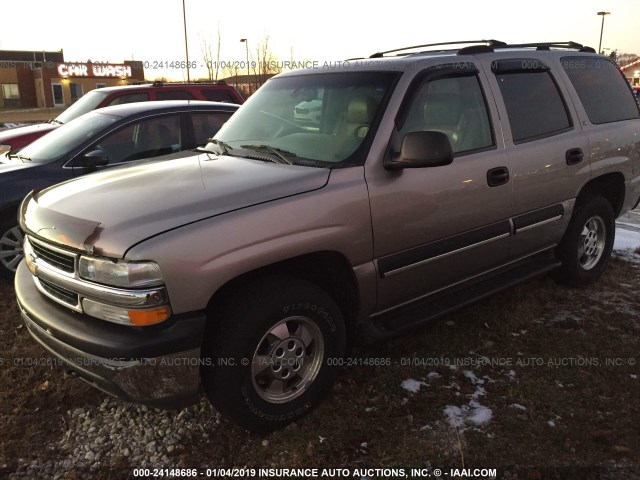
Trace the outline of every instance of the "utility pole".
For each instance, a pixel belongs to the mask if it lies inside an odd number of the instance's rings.
[[[189,57],[188,52],[187,32],[186,19],[185,0],[182,0],[183,6],[183,18],[184,30],[185,48],[186,58],[187,78],[187,82],[190,83]]]
[[[250,71],[249,66],[249,59],[248,44],[248,40],[245,38],[243,38],[239,41],[245,43],[246,51],[247,72],[247,74],[248,94],[251,95]]]

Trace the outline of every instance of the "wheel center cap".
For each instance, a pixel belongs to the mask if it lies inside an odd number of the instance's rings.
[[[297,338],[291,337],[276,344],[271,354],[271,373],[276,379],[285,380],[292,378],[301,368],[306,354],[306,349],[302,341]]]

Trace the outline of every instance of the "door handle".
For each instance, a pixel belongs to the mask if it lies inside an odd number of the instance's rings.
[[[490,187],[494,187],[499,186],[505,184],[509,181],[509,171],[507,167],[501,166],[503,167],[497,167],[490,169],[487,173],[487,182]]]
[[[565,156],[567,165],[574,165],[579,163],[584,159],[584,154],[581,148],[572,148],[567,151]]]

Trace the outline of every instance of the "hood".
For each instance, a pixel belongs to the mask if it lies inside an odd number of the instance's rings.
[[[17,158],[9,158],[7,154],[0,154],[0,175],[13,171],[26,169],[38,165],[37,163],[29,162],[24,162]],[[4,179],[1,175],[0,178],[0,185],[3,183]]]
[[[42,123],[38,124],[21,126],[10,128],[0,131],[0,144],[7,144],[11,145],[13,149],[20,148],[24,146],[43,135],[57,128],[60,124],[46,123]]]
[[[160,162],[150,162],[130,167],[111,169],[72,180],[45,190],[34,196],[26,212],[26,228],[56,243],[71,245],[111,257],[121,257],[128,248],[150,237],[186,224],[254,205],[322,188],[327,183],[330,173],[328,169],[283,165],[239,158],[203,154]]]
[[[49,186],[52,182],[46,182],[46,177],[40,178],[38,171],[42,164],[27,161],[25,162],[16,158],[10,158],[5,154],[0,154],[0,210],[7,207],[14,208],[27,193],[38,185],[41,187]]]

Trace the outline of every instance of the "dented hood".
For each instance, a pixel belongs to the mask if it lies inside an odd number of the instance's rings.
[[[187,224],[258,204],[321,188],[327,183],[330,171],[326,169],[276,164],[233,157],[192,154],[188,157],[159,162],[151,162],[131,167],[111,169],[66,182],[28,196],[22,207],[22,224],[28,231],[57,244],[70,246],[110,257],[122,257],[128,248],[152,236]]]

